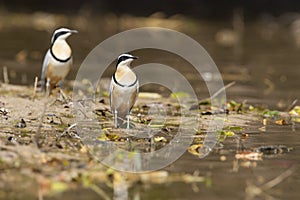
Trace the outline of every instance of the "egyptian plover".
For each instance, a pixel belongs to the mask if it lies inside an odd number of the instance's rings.
[[[112,77],[110,88],[110,102],[111,110],[113,114],[114,118],[114,123],[115,129],[127,122],[127,128],[129,128],[129,120],[130,112],[133,106],[136,101],[139,89],[139,84],[138,79],[136,75],[130,68],[130,63],[134,60],[138,58],[129,54],[123,54],[118,57],[116,66],[116,70]]]
[[[72,51],[66,40],[72,34],[77,32],[76,30],[72,30],[65,28],[58,28],[53,34],[51,41],[51,45],[46,54],[44,58],[41,76],[41,91],[43,91],[45,86],[45,80],[46,82],[47,92],[54,88],[59,84],[61,91],[62,87],[63,81],[69,72],[71,68],[73,62],[72,55]]]

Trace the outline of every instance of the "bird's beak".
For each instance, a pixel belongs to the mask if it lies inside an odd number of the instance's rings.
[[[138,59],[138,57],[134,56],[130,58],[134,59]]]
[[[70,33],[74,34],[72,33],[78,33],[78,31],[76,30],[70,30]]]

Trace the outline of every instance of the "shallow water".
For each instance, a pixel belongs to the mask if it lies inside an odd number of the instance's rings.
[[[300,172],[299,168],[300,152],[300,127],[299,123],[281,126],[275,125],[267,125],[265,132],[258,129],[262,126],[260,118],[250,120],[245,131],[250,137],[244,142],[245,148],[254,148],[264,145],[284,145],[294,149],[290,152],[268,157],[264,156],[262,161],[241,161],[234,158],[237,147],[236,139],[227,139],[222,150],[215,150],[202,160],[186,152],[179,160],[164,169],[172,173],[193,173],[198,170],[200,175],[210,177],[212,186],[207,186],[203,183],[193,184],[178,182],[162,185],[151,184],[146,186],[133,185],[129,189],[128,199],[252,199],[251,195],[247,192],[251,186],[261,187],[269,181],[279,176],[288,169],[292,170],[292,174],[273,187],[268,189],[254,197],[254,199],[267,199],[271,196],[280,199],[298,199],[298,191],[300,183]],[[237,46],[229,47],[224,47],[215,40],[216,33],[223,29],[232,27],[232,22],[212,22],[196,21],[197,29],[182,31],[196,40],[204,47],[213,59],[221,72],[225,83],[236,81],[235,85],[227,90],[226,94],[228,99],[233,99],[237,101],[243,101],[255,105],[262,105],[273,109],[286,110],[295,99],[299,99],[300,91],[299,83],[300,69],[299,49],[296,45],[290,27],[276,22],[245,22],[243,40]],[[30,27],[23,27],[19,25],[0,29],[0,38],[1,42],[0,49],[0,62],[1,66],[7,66],[11,83],[32,84],[35,76],[39,76],[44,52],[48,49],[51,34],[43,30],[37,30]],[[102,29],[102,26],[109,23],[101,21],[99,16],[92,19],[86,19],[90,28],[78,27],[79,34],[71,37],[69,42],[74,50],[74,67],[67,79],[73,80],[77,70],[87,54],[100,42],[121,30],[114,28]],[[204,98],[208,97],[205,85],[200,76],[193,76],[194,72],[184,60],[168,53],[152,50],[139,50],[134,53],[141,58],[134,65],[142,64],[155,61],[169,65],[180,71],[189,79],[197,93],[199,98]],[[90,199],[96,199],[100,197],[86,188],[76,192],[72,191],[63,194],[64,198],[83,197]],[[156,92],[167,93],[167,89],[144,86],[144,90]],[[105,74],[108,78],[114,69],[112,64]],[[226,161],[220,161],[220,155],[226,155]],[[275,28],[267,25],[276,23]],[[248,163],[249,167],[242,167]],[[61,196],[53,199],[61,199]]]

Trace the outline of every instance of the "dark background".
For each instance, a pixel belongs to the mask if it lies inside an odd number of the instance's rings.
[[[20,12],[45,11],[58,13],[63,12],[64,14],[69,13],[71,14],[75,12],[79,11],[83,8],[89,8],[94,14],[103,14],[111,12],[118,14],[130,14],[138,16],[147,16],[159,11],[163,12],[168,16],[176,14],[183,14],[190,17],[211,19],[228,18],[232,16],[232,10],[239,7],[243,8],[245,19],[255,19],[259,13],[268,13],[274,16],[278,16],[286,12],[298,12],[300,7],[300,1],[294,0],[265,0],[253,1],[231,0],[222,1],[214,0],[145,0],[147,1],[137,0],[124,1],[116,0],[66,0],[62,1],[46,0],[28,0],[24,1],[14,0],[1,0],[0,3],[1,8],[9,11]]]
[[[0,81],[3,76],[1,66],[8,67],[10,82],[16,84],[32,84],[35,76],[40,76],[41,67],[44,54],[49,47],[50,39],[54,30],[59,27],[64,26],[79,30],[79,34],[68,39],[74,51],[74,66],[66,79],[74,80],[81,63],[96,45],[115,34],[133,28],[148,26],[156,26],[174,29],[188,35],[201,44],[212,58],[221,72],[225,83],[236,81],[237,83],[230,91],[231,99],[245,99],[249,102],[255,104],[265,103],[274,107],[280,102],[280,109],[289,104],[294,100],[299,98],[300,32],[300,1],[292,0],[258,0],[254,1],[228,0],[140,0],[121,1],[113,0],[70,0],[58,1],[52,0],[0,0],[0,37],[1,41],[0,50]],[[184,71],[187,74],[192,74],[188,67],[182,67],[181,62],[174,56],[161,56],[160,52],[144,51],[139,56],[144,58],[136,62],[136,66],[142,63],[155,62],[162,63]],[[113,63],[104,76],[110,78],[115,69]],[[202,91],[198,83],[200,77],[190,80]]]

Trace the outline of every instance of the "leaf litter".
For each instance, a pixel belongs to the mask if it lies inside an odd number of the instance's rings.
[[[43,196],[49,196],[79,187],[87,188],[92,190],[104,199],[110,199],[107,190],[102,189],[101,184],[113,190],[126,179],[130,186],[141,182],[145,184],[162,184],[176,181],[188,183],[202,183],[209,184],[211,178],[197,174],[181,174],[169,173],[163,170],[145,174],[126,174],[118,172],[103,166],[89,153],[89,149],[83,144],[76,130],[72,113],[72,103],[70,99],[65,102],[57,101],[55,92],[49,99],[38,93],[32,99],[32,88],[30,87],[2,84],[0,88],[0,119],[1,123],[0,138],[0,169],[2,169],[0,176],[1,181],[8,184],[0,185],[6,192],[0,195],[22,198],[13,192],[13,187],[12,183],[16,182],[20,183],[28,179],[28,183],[37,188],[37,195],[32,191],[27,191],[42,200]],[[162,148],[174,138],[180,125],[180,111],[181,107],[175,98],[188,98],[187,94],[178,92],[165,98],[158,94],[141,93],[141,99],[132,111],[131,120],[136,130],[144,131],[147,126],[157,130],[156,135],[148,138],[135,137],[138,131],[129,132],[123,129],[114,129],[112,115],[109,110],[108,99],[107,95],[101,96],[94,112],[104,133],[99,135],[98,141],[110,141],[123,144],[120,148],[128,148],[125,144],[130,139],[133,145],[131,149],[141,151],[153,151]],[[250,130],[248,124],[265,120],[264,126],[270,121],[279,125],[286,125],[299,122],[299,106],[295,106],[288,112],[262,110],[244,102],[240,103],[229,101],[224,108],[217,110],[213,108],[209,100],[203,100],[197,105],[191,105],[189,109],[199,112],[199,126],[195,131],[194,139],[187,152],[195,156],[200,156],[200,149],[207,133],[207,123],[214,118],[216,113],[222,113],[226,114],[224,121],[225,127],[216,131],[218,141],[217,148],[220,153],[227,139],[243,143],[253,132],[260,132],[260,130]],[[289,152],[293,148],[282,145],[268,145],[249,148],[237,148],[235,155],[235,159],[247,161],[260,161],[265,156],[275,156]],[[162,108],[149,116],[149,111],[153,106]],[[156,116],[162,113],[166,115],[167,119],[159,120]],[[220,154],[220,160],[226,160],[226,156]],[[155,148],[144,148],[150,144]],[[69,91],[66,96],[72,96]],[[7,186],[12,186],[8,191]],[[255,167],[255,165],[246,165]]]

